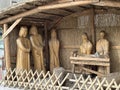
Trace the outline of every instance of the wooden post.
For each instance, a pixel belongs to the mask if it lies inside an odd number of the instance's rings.
[[[45,52],[46,64],[46,69],[49,70],[49,64],[50,66],[49,60],[49,56],[48,43],[49,45],[48,40],[48,35],[47,22],[45,22],[44,27],[45,31],[44,29],[45,33]]]
[[[94,20],[95,22],[94,18],[95,20],[95,14],[94,7],[91,11],[90,18],[90,28],[91,26],[90,30],[91,34],[90,36],[93,44],[93,53],[95,53],[96,47],[96,37],[95,26],[94,22],[95,24]]]
[[[5,51],[5,58],[6,70],[10,69],[11,67],[10,54],[10,47],[9,36],[7,36],[4,40],[4,44],[5,48],[4,53]],[[6,24],[4,24],[4,33],[7,31],[8,27],[8,25]]]

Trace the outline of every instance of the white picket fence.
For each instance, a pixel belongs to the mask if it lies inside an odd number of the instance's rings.
[[[27,90],[27,89],[32,90],[62,90],[120,90],[120,84],[117,84],[115,80],[114,79],[110,82],[107,81],[106,78],[101,79],[97,77],[93,78],[92,78],[89,76],[86,78],[85,79],[83,75],[79,75],[79,76],[75,74],[67,73],[61,81],[60,78],[63,77],[63,74],[61,73],[57,76],[54,72],[51,76],[50,72],[47,72],[46,75],[43,71],[39,72],[37,71],[33,72],[31,69],[29,72],[25,70],[15,70],[17,69],[11,70],[12,69],[8,70],[5,76],[4,75],[4,79],[0,82],[1,85],[6,87],[21,88]]]

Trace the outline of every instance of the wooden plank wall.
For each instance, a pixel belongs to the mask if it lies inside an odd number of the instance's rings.
[[[69,58],[70,56],[72,51],[77,50],[79,51],[79,47],[81,43],[81,35],[83,32],[87,32],[89,37],[90,33],[90,25],[91,21],[89,21],[90,16],[80,16],[78,17],[68,17],[63,19],[60,23],[57,28],[58,32],[58,36],[61,43],[60,55],[61,59],[60,57],[61,66],[62,66],[66,69],[71,69],[72,65],[71,66]],[[120,15],[110,14],[97,14],[95,17],[95,21],[96,39],[97,41],[99,37],[99,33],[102,29],[103,30],[107,33],[107,38],[110,42],[110,51],[111,67],[111,72],[116,72],[120,71],[120,39],[119,41],[120,35],[119,36],[120,32]],[[91,41],[91,38],[90,39]]]

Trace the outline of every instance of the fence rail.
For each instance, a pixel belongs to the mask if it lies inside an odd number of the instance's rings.
[[[80,75],[68,73],[63,77],[63,72],[58,75],[54,73],[51,75],[49,71],[46,73],[45,74],[42,70],[41,72],[35,71],[29,70],[31,71],[22,70],[18,70],[14,69],[14,70],[9,69],[4,77],[4,78],[0,83],[0,85],[7,87],[19,88],[26,89],[24,90],[28,89],[32,90],[36,89],[34,90],[40,90],[38,89],[43,90],[120,90],[120,84],[117,84],[115,80],[116,79],[111,80],[111,82],[108,82],[106,78],[101,78],[103,79],[97,78],[99,77],[91,78],[89,75],[86,79],[84,76],[85,75]],[[62,76],[63,78],[61,79]]]

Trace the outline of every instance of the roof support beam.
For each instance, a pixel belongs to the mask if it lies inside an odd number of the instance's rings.
[[[0,24],[2,24],[13,21],[19,18],[25,17],[33,14],[47,10],[54,9],[64,8],[67,7],[78,6],[92,4],[99,2],[99,0],[86,0],[88,1],[84,0],[86,1],[77,1],[64,3],[58,4],[48,5],[40,6],[31,10],[18,14],[14,16],[12,16],[8,18],[4,19],[0,21]]]
[[[63,18],[61,18],[63,17],[59,18],[56,20],[49,26],[51,28],[48,28],[48,31],[51,30],[56,27]]]
[[[71,13],[75,13],[75,11],[68,9],[64,8],[60,9]]]
[[[3,36],[2,34],[2,39],[4,39],[9,33],[10,35],[10,33],[15,27],[16,25],[17,27],[18,23],[23,19],[21,18],[19,19],[18,19],[10,26],[8,30],[5,31],[7,32],[4,32]]]
[[[64,17],[64,15],[57,14],[46,12],[40,12],[40,13],[48,15],[56,16],[60,17]]]

